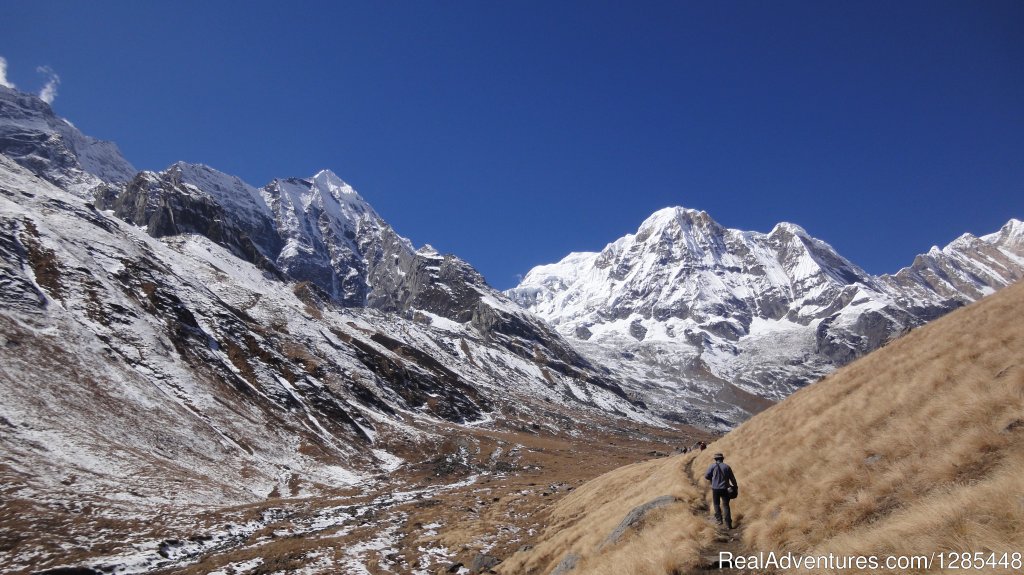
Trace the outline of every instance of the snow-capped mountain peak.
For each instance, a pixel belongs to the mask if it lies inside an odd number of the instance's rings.
[[[442,257],[442,254],[436,250],[431,244],[426,244],[420,248],[416,252],[416,254],[423,257],[431,259],[438,259]]]
[[[720,225],[716,222],[704,211],[681,207],[669,207],[656,211],[641,224],[636,234],[639,241],[643,241],[652,236],[660,236],[667,233],[676,235],[680,233],[687,234],[713,233],[721,229]]]
[[[787,234],[798,237],[806,238],[810,237],[804,228],[796,224],[788,222],[781,222],[776,224],[768,235],[770,236],[780,234]]]
[[[262,193],[265,202],[271,206],[285,202],[293,214],[302,214],[313,210],[330,218],[339,230],[353,228],[359,220],[366,219],[376,224],[384,224],[382,220],[358,192],[330,170],[323,170],[308,178],[292,178],[275,180],[263,189]]]
[[[935,248],[898,276],[874,277],[796,224],[782,222],[767,233],[724,228],[703,211],[677,207],[659,210],[646,219],[636,231],[610,243],[600,254],[573,253],[559,262],[535,267],[507,296],[550,322],[557,330],[599,356],[618,373],[634,373],[638,389],[657,387],[672,390],[660,399],[689,413],[702,404],[718,411],[717,402],[699,394],[682,401],[697,385],[717,389],[725,380],[754,395],[777,398],[909,329],[1017,279],[1024,273],[1021,223],[1013,219],[997,233],[980,238],[967,234],[942,249]]]
[[[348,196],[352,199],[357,199],[362,201],[362,197],[357,193],[355,189],[340,178],[332,170],[326,169],[320,171],[310,179],[318,189],[327,191],[336,199],[342,199],[343,196]]]
[[[1019,248],[1024,248],[1024,222],[1015,218],[1010,220],[997,232],[981,237],[982,240],[992,244],[997,244]]]

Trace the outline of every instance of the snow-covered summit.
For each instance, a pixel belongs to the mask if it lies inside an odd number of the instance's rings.
[[[271,205],[276,201],[285,201],[291,210],[297,213],[305,212],[311,208],[320,210],[335,218],[339,223],[345,221],[354,222],[364,216],[379,218],[367,202],[350,186],[330,170],[322,170],[313,176],[306,178],[292,178],[276,179],[263,188],[262,194],[267,204]]]
[[[968,235],[918,258],[914,267],[894,276],[874,277],[796,224],[782,222],[767,233],[724,228],[703,211],[677,207],[657,210],[632,233],[613,241],[599,253],[572,253],[557,263],[534,267],[507,295],[623,374],[634,373],[637,389],[665,388],[652,399],[689,412],[702,404],[705,410],[722,410],[723,406],[705,395],[723,394],[723,380],[739,386],[745,392],[776,399],[857,356],[878,347],[896,335],[1021,277],[1024,266],[1020,221],[1012,220],[998,232],[981,238]],[[696,387],[708,390],[679,404]],[[728,402],[737,403],[737,391],[728,391]]]
[[[426,244],[416,251],[417,255],[432,259],[440,259],[443,255],[430,244]]]
[[[703,211],[678,208],[661,209],[643,222],[635,234],[629,234],[608,245],[600,254],[574,253],[556,264],[540,266],[529,272],[519,286],[508,294],[556,325],[570,325],[572,331],[604,322],[613,308],[611,316],[676,317],[700,321],[726,315],[738,322],[739,332],[745,333],[754,315],[777,319],[792,310],[798,318],[811,311],[799,303],[806,299],[819,297],[821,291],[856,284],[871,286],[872,278],[825,243],[810,237],[798,225],[780,224],[767,234],[724,228]],[[759,296],[772,293],[771,306]],[[722,314],[725,308],[735,308],[736,314]]]
[[[320,171],[311,178],[317,188],[325,190],[338,200],[347,197],[351,200],[356,201],[365,202],[355,189],[340,178],[332,170],[325,169]]]
[[[981,237],[982,240],[992,244],[1018,248],[1024,248],[1024,222],[1015,218],[1010,220],[997,232]]]
[[[263,188],[261,194],[273,217],[276,228],[284,241],[284,246],[277,259],[278,266],[290,276],[311,281],[326,291],[331,297],[348,305],[366,306],[374,283],[371,279],[379,253],[394,249],[398,258],[411,258],[414,251],[412,243],[397,234],[354,189],[329,170],[324,170],[308,178],[276,179]]]
[[[787,234],[804,238],[811,238],[804,228],[796,224],[788,222],[781,222],[776,224],[768,235],[783,234]]]
[[[99,185],[128,182],[137,171],[122,155],[114,143],[95,139],[81,133],[74,125],[55,114],[51,106],[34,95],[21,92],[15,89],[0,86],[0,152],[22,165],[52,182],[65,187],[83,198]]]

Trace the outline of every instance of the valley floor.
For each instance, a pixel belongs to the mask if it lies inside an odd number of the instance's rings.
[[[448,428],[448,454],[400,454],[407,462],[392,472],[324,496],[272,498],[258,504],[218,509],[162,509],[141,514],[117,502],[20,497],[18,479],[1,466],[4,483],[0,514],[0,571],[15,574],[37,573],[64,567],[80,567],[81,571],[54,571],[62,573],[125,573],[238,575],[283,573],[326,574],[432,574],[440,572],[469,572],[470,567],[484,567],[534,543],[545,524],[548,508],[586,481],[621,466],[670,454],[678,449],[712,437],[693,428],[657,429],[632,425],[577,437],[555,436],[545,429],[509,430],[457,427]],[[464,567],[447,571],[460,562]]]

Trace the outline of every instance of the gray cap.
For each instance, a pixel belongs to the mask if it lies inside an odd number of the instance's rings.
[[[715,453],[713,457],[716,460],[724,460],[724,456],[723,454],[719,452],[720,453]]]

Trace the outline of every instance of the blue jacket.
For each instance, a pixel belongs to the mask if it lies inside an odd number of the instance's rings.
[[[705,475],[705,479],[710,480],[712,489],[726,489],[730,484],[735,486],[738,485],[732,470],[728,465],[723,462],[715,461],[708,469]]]

